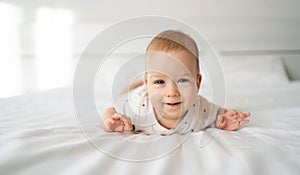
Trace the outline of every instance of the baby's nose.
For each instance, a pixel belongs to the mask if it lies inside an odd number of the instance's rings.
[[[167,88],[166,86],[165,96],[169,97],[176,96],[180,96],[180,92],[177,86],[173,81],[172,83],[168,83]]]

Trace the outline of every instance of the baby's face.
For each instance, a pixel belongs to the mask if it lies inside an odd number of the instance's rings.
[[[150,100],[155,112],[158,119],[162,117],[174,120],[178,120],[191,108],[195,101],[199,88],[201,81],[201,75],[197,71],[196,65],[197,63],[195,59],[191,53],[184,50],[180,51],[172,51],[156,53],[149,53],[146,64],[147,73],[145,77],[145,81],[147,86],[147,89]]]

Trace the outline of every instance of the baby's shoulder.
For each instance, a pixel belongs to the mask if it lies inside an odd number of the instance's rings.
[[[130,99],[134,98],[136,101],[136,98],[142,98],[146,96],[147,94],[146,86],[144,85],[141,86],[136,88],[129,91],[127,94],[128,99]]]
[[[198,95],[198,101],[201,102],[208,102],[207,98],[206,98],[203,96],[199,94]]]
[[[215,105],[205,97],[200,95],[198,95],[198,103],[201,108],[207,108],[213,105]]]
[[[147,101],[147,93],[146,88],[145,86],[142,86],[138,87],[132,90],[127,93],[127,103],[132,107],[135,109],[140,109],[141,105],[144,107]]]

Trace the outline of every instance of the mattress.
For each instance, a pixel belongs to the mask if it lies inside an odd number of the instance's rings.
[[[102,128],[100,115],[95,118],[90,118],[90,108],[87,104],[85,109],[86,121],[79,120],[74,107],[72,92],[72,88],[64,88],[29,94],[21,96],[0,99],[0,174],[22,174],[26,175],[41,174],[158,174],[243,174],[251,175],[264,174],[280,174],[295,175],[300,173],[300,82],[288,82],[274,83],[274,74],[273,79],[269,84],[261,79],[259,85],[256,81],[255,85],[250,83],[244,86],[226,86],[226,107],[251,112],[250,123],[237,131],[227,131],[211,128],[197,132],[192,132],[188,134],[167,136],[138,134],[129,132],[121,133],[105,132]],[[110,102],[108,98],[103,98],[95,104],[101,113]],[[100,96],[108,93],[104,89],[99,91]],[[199,91],[209,97],[209,93],[204,89]],[[229,80],[230,70],[224,70],[227,74]],[[204,81],[203,88],[207,87]]]

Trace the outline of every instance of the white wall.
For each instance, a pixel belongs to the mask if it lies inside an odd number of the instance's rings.
[[[0,97],[40,90],[72,84],[72,75],[76,61],[84,49],[96,34],[110,25],[127,18],[145,15],[154,15],[171,17],[182,21],[198,29],[212,44],[215,49],[222,55],[273,55],[285,58],[290,57],[297,58],[300,54],[300,0],[267,0],[263,1],[255,0],[234,0],[220,1],[198,0],[183,1],[169,0],[160,1],[156,0],[149,1],[133,0],[126,1],[108,0],[94,0],[90,1],[76,0],[46,0],[42,1],[30,0],[0,1],[1,21],[0,37],[2,37],[0,44],[0,68],[6,68],[7,74],[2,70],[0,77]],[[292,79],[299,79],[298,65],[300,59],[293,59],[292,63],[288,59],[284,59]],[[139,44],[131,46],[130,51],[122,50],[126,55],[144,48]],[[51,66],[43,60],[39,62],[39,58],[48,57],[49,61],[56,59],[57,63]],[[8,91],[14,83],[19,89]],[[46,10],[52,11],[50,17],[44,14]],[[4,12],[1,7],[7,10],[8,6],[13,12]],[[93,57],[97,55],[96,49],[89,56]],[[13,71],[8,71],[8,65],[12,65]],[[11,35],[17,37],[13,44]],[[65,75],[54,74],[60,70]],[[43,76],[43,70],[46,78],[38,78]],[[38,79],[46,79],[41,83]],[[16,72],[13,77],[10,72]],[[51,87],[51,82],[57,83]],[[69,62],[63,58],[70,58]],[[44,63],[45,68],[40,65]],[[5,27],[9,32],[5,32]],[[55,34],[55,30],[60,31]],[[46,75],[48,70],[50,74]]]

